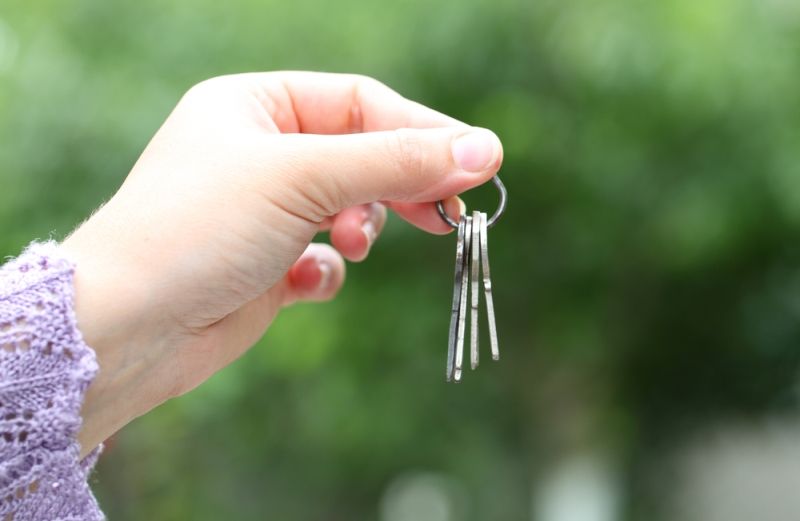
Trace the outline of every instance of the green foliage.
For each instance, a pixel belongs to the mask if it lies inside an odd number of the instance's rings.
[[[506,146],[503,178],[510,192],[509,212],[490,235],[503,360],[467,374],[461,386],[443,384],[454,239],[427,236],[394,219],[364,265],[350,265],[347,286],[335,303],[288,309],[252,351],[191,394],[161,407],[120,433],[101,463],[95,488],[110,519],[378,519],[381,497],[393,478],[420,469],[450,476],[465,492],[464,520],[530,519],[530,495],[545,468],[561,455],[588,448],[615,456],[630,503],[624,506],[628,519],[654,519],[658,501],[645,485],[652,453],[717,419],[793,408],[800,350],[800,248],[795,244],[800,228],[800,39],[800,7],[783,0],[675,0],[670,2],[519,0],[367,1],[183,0],[4,2],[0,9],[0,252],[13,256],[33,237],[62,236],[113,193],[154,131],[186,88],[205,78],[232,72],[289,68],[357,72],[374,76],[415,99],[499,134]],[[489,187],[464,196],[470,206],[492,208],[496,194]]]

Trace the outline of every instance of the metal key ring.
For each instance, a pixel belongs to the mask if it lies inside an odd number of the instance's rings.
[[[498,208],[488,221],[487,226],[489,228],[493,227],[505,211],[507,202],[507,191],[499,176],[495,175],[491,179],[500,194],[500,200]],[[458,222],[454,221],[446,212],[443,205],[443,200],[436,201],[436,207],[439,214],[445,222],[455,229],[458,229]]]

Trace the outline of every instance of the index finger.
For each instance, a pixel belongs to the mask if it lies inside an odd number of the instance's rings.
[[[339,134],[388,130],[403,128],[431,128],[466,124],[458,120],[402,96],[377,80],[362,75],[293,71],[251,73],[240,75],[253,82],[253,86],[261,94],[260,98],[281,132],[295,132],[317,134]]]

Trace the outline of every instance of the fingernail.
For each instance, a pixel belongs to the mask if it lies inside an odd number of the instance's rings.
[[[483,129],[477,129],[455,139],[452,144],[452,153],[455,163],[462,169],[469,172],[480,172],[490,167],[495,161],[501,146],[499,140],[495,134],[490,131]]]
[[[327,262],[323,261],[318,261],[318,268],[320,272],[320,279],[317,286],[318,291],[325,290],[329,286],[331,279],[332,272],[332,268]]]
[[[452,196],[444,201],[444,207],[447,214],[449,216],[457,223],[461,216],[465,214],[466,210],[466,206],[464,202],[457,196]]]
[[[375,224],[372,220],[368,219],[361,226],[362,233],[363,233],[367,240],[368,247],[371,246],[377,237],[377,230]]]
[[[376,239],[380,230],[383,226],[386,215],[385,207],[378,203],[373,203],[368,206],[364,216],[364,220],[361,226],[361,229],[367,241],[367,246],[370,247]]]

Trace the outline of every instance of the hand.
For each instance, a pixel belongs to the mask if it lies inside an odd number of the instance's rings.
[[[497,172],[502,160],[502,147],[494,133],[472,127],[406,99],[376,81],[360,76],[297,72],[243,74],[212,79],[191,88],[150,143],[116,195],[62,243],[76,261],[76,315],[85,340],[96,351],[101,370],[86,394],[80,440],[85,454],[126,423],[173,396],[187,392],[246,351],[262,335],[280,308],[298,300],[331,299],[344,281],[344,258],[363,260],[385,221],[385,205],[413,224],[432,233],[448,233],[432,202],[445,198],[447,213],[457,219],[460,201],[452,196],[484,182]],[[333,247],[310,243],[315,234],[329,228]]]

